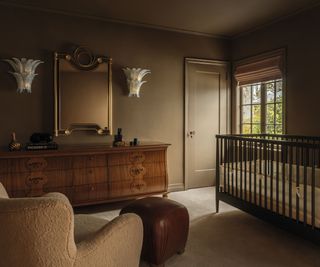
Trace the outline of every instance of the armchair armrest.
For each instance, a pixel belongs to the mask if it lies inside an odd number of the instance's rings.
[[[1,182],[0,185],[0,198],[9,198],[9,197],[5,188],[2,184]]]
[[[68,198],[63,194],[58,192],[49,192],[51,193],[47,193],[43,195],[42,196],[42,197],[53,198],[59,199],[67,202],[70,203]]]
[[[97,232],[86,239],[77,244],[77,254],[75,266],[80,267],[80,266],[111,267],[138,267],[139,263],[143,237],[143,227],[141,219],[137,215],[128,213],[130,214],[124,214],[119,216],[107,224]]]

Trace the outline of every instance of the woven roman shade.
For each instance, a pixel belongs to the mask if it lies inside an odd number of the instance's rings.
[[[277,79],[282,78],[283,73],[282,68],[283,70],[283,59],[282,55],[277,55],[270,57],[253,61],[236,66],[235,73],[235,78],[237,81],[239,86],[260,82]]]

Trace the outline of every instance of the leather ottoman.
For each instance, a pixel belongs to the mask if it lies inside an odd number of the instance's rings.
[[[164,266],[165,261],[176,253],[180,254],[184,252],[185,246],[187,241],[189,228],[189,215],[186,207],[179,203],[165,198],[155,197],[149,197],[140,199],[133,202],[121,210],[120,214],[127,213],[134,213],[140,216],[143,222],[144,230],[144,237],[141,258],[154,266]]]

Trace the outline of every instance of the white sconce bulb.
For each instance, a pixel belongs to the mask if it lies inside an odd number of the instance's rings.
[[[146,75],[151,73],[151,71],[147,69],[135,68],[130,68],[126,67],[128,68],[123,68],[123,70],[125,74],[127,79],[127,83],[129,91],[129,97],[133,96],[140,97],[140,90],[141,86],[147,81],[142,81],[143,77]]]
[[[10,64],[14,70],[14,72],[8,72],[11,73],[16,79],[18,88],[17,89],[18,92],[21,93],[25,91],[29,93],[31,93],[31,88],[32,82],[34,78],[37,74],[35,72],[36,69],[39,64],[44,63],[43,61],[30,59],[22,58],[21,59],[21,60],[17,58],[13,58],[11,59],[13,60],[9,59],[3,60],[6,62]]]

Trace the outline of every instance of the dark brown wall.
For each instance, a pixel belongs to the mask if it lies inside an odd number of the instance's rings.
[[[285,21],[275,24],[263,29],[239,38],[233,41],[233,59],[236,60],[271,50],[283,47],[287,47],[287,97],[286,101],[287,117],[287,133],[294,134],[320,135],[320,125],[319,121],[320,109],[319,63],[320,61],[320,7],[317,7],[295,16]]]
[[[73,45],[86,45],[98,54],[104,54],[112,57],[114,62],[113,73],[114,129],[122,126],[125,139],[130,139],[134,137],[147,140],[156,140],[171,143],[168,160],[170,184],[181,184],[183,180],[183,69],[184,57],[193,57],[225,60],[230,58],[230,49],[228,41],[169,32],[141,28],[73,17],[15,9],[0,6],[0,58],[23,57],[43,60],[46,62],[38,67],[31,94],[16,94],[16,82],[7,72],[10,68],[6,63],[0,62],[0,146],[6,146],[11,132],[16,131],[18,138],[25,143],[32,132],[53,131],[53,80],[52,57],[53,51],[62,51]],[[151,70],[152,74],[147,76],[147,83],[142,86],[140,99],[127,97],[125,78],[120,68],[128,66],[147,68]],[[59,143],[95,142],[110,142],[110,138],[76,134],[76,135],[56,139]]]

